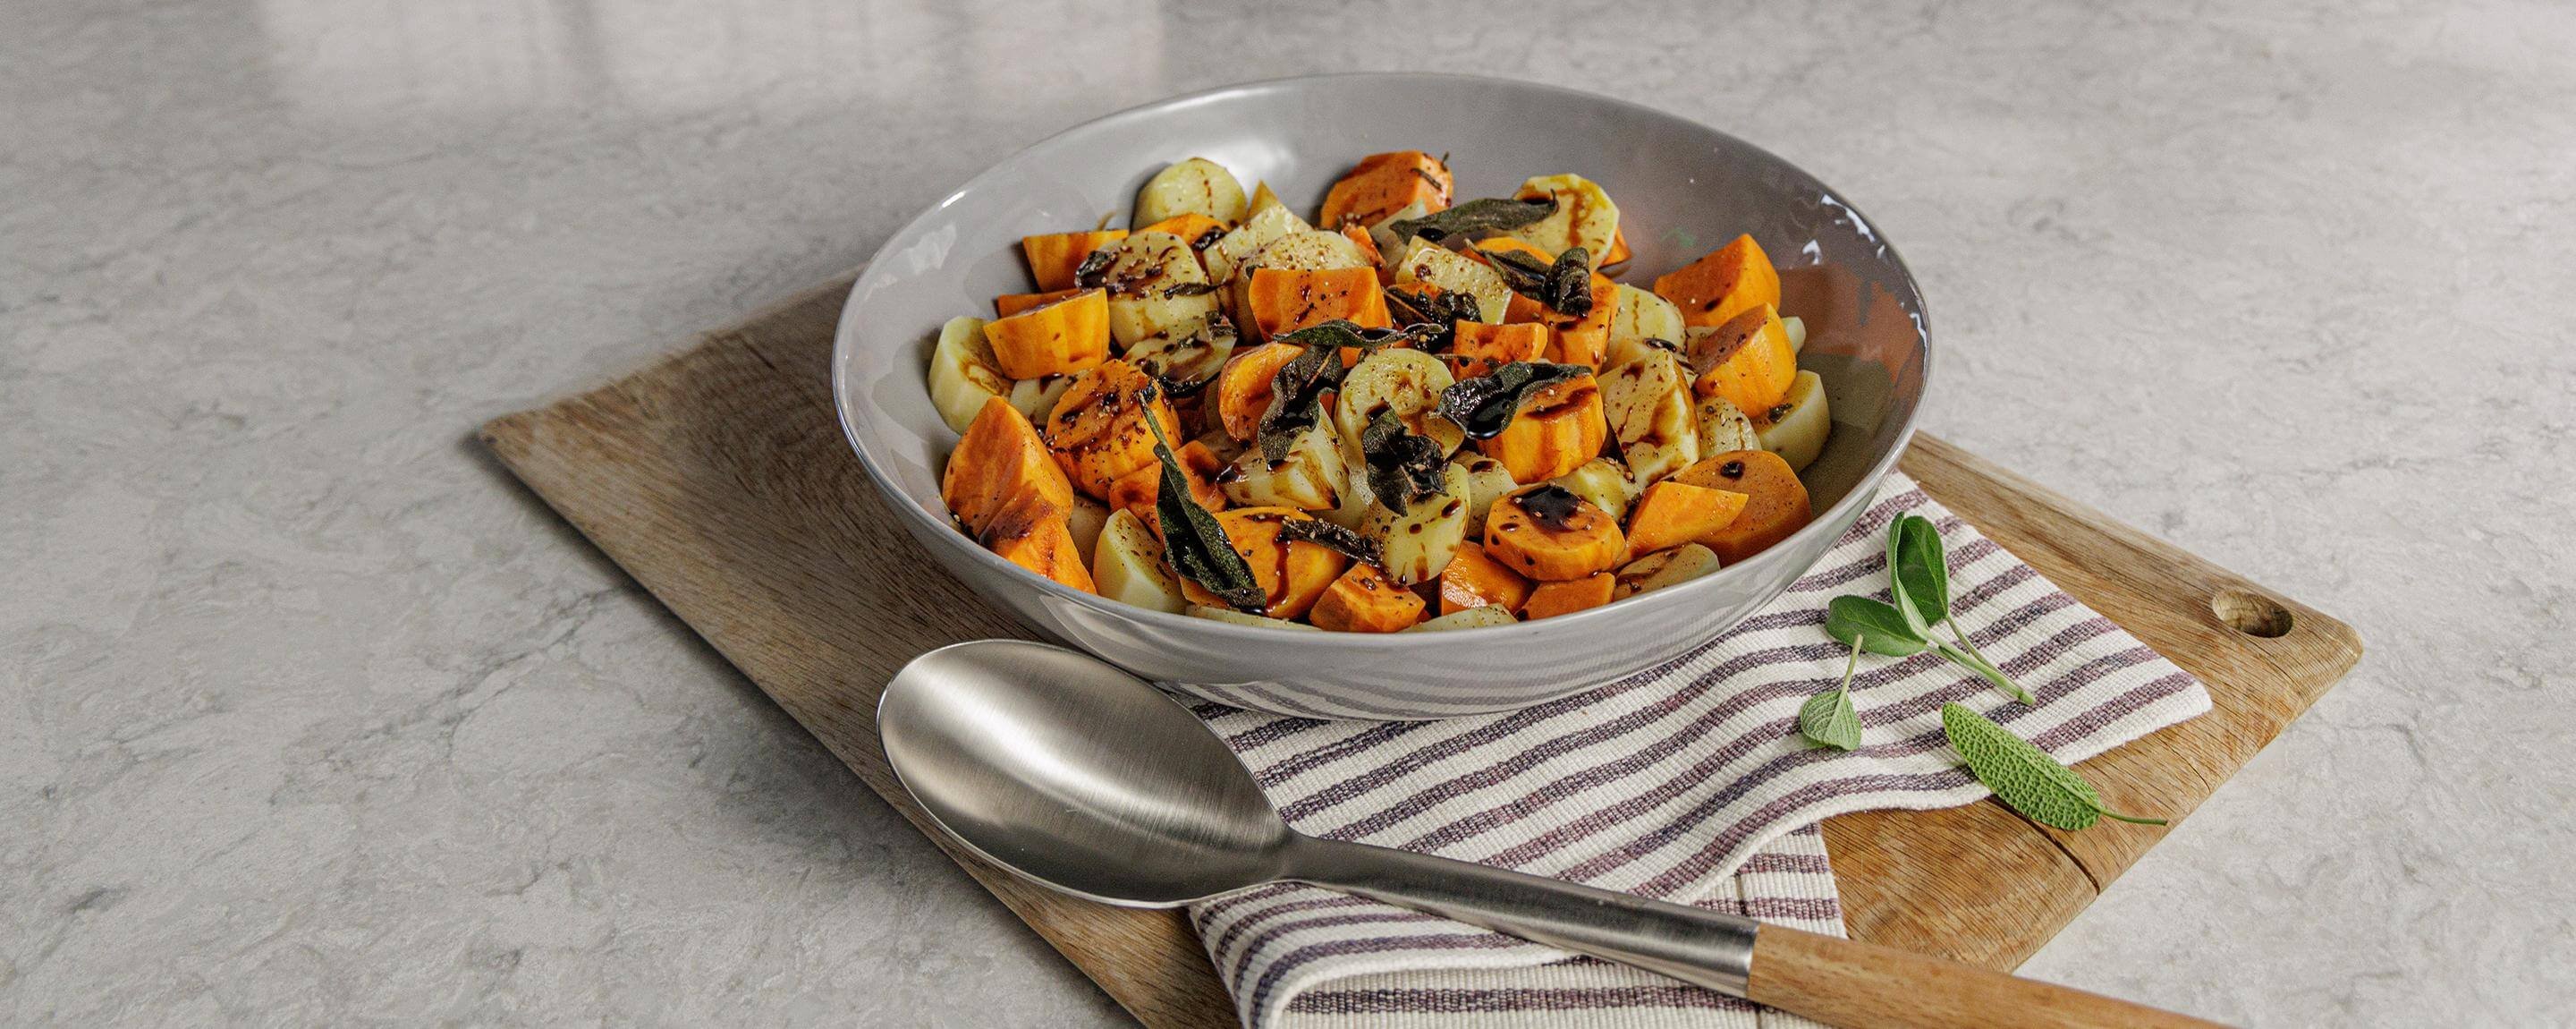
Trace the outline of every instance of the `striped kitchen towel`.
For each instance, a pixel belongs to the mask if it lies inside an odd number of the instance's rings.
[[[1317,721],[1200,704],[1196,710],[1230,742],[1296,829],[1316,835],[1422,851],[1740,913],[1812,931],[1842,934],[1837,894],[1818,823],[1827,816],[1866,809],[1954,807],[1988,796],[1945,743],[1937,712],[1945,700],[1972,705],[2066,762],[2085,758],[2210,709],[2200,683],[1975,531],[1901,475],[1889,475],[1877,501],[1803,579],[1739,626],[1666,664],[1573,697],[1510,713],[1424,722]],[[1246,1026],[1790,1026],[1805,1021],[1663,978],[1321,888],[1278,884],[1197,904],[1190,915]],[[1865,731],[1865,747],[1848,753],[1808,748],[1794,731],[1800,704],[1838,679],[1848,650],[1820,630],[1827,599],[1843,592],[1886,592],[1883,532],[1903,512],[1932,518],[1949,548],[1954,615],[1984,654],[2039,697],[2035,708],[2008,701],[1987,682],[1927,652],[1903,660],[1864,655],[1851,693]]]

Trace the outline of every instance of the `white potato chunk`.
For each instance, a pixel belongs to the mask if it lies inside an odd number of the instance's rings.
[[[1698,399],[1695,408],[1700,436],[1700,454],[1712,455],[1741,450],[1762,449],[1760,436],[1749,417],[1729,401],[1717,395]]]
[[[1034,424],[1043,426],[1046,418],[1072,383],[1073,375],[1059,375],[1013,382],[1008,401]]]
[[[1558,208],[1545,219],[1507,232],[1554,255],[1576,246],[1585,247],[1592,267],[1597,269],[1617,233],[1619,210],[1599,185],[1578,175],[1565,174],[1534,177],[1525,181],[1514,195],[1523,201],[1553,197]]]
[[[1243,189],[1231,171],[1205,158],[1194,157],[1169,166],[1149,179],[1138,195],[1132,224],[1139,228],[1184,214],[1201,214],[1230,226],[1244,220],[1247,204]]]
[[[1800,370],[1783,405],[1787,409],[1768,424],[1757,429],[1761,448],[1777,454],[1796,471],[1803,471],[1820,455],[1831,429],[1831,421],[1821,377],[1812,370]]]
[[[1200,255],[1210,282],[1225,283],[1234,278],[1238,265],[1254,256],[1270,243],[1291,233],[1311,230],[1312,226],[1282,206],[1266,209],[1250,216],[1243,223],[1206,248]]]
[[[933,403],[942,418],[954,431],[964,434],[990,398],[1009,396],[1015,386],[1012,380],[1002,373],[983,331],[984,319],[962,316],[949,320],[942,328],[931,357],[926,383]]]
[[[1802,318],[1795,316],[1787,316],[1782,318],[1784,330],[1790,341],[1794,353],[1802,352],[1807,339],[1808,332]]]
[[[1208,278],[1186,240],[1166,232],[1139,232],[1105,248],[1112,256],[1100,279],[1106,291],[1111,337],[1124,349],[1152,336],[1202,325],[1219,305],[1208,285]]]
[[[1613,366],[1638,359],[1645,349],[1677,349],[1684,337],[1685,327],[1682,313],[1672,302],[1647,290],[1619,283],[1613,290],[1611,319],[1607,330],[1606,363]],[[1672,346],[1667,348],[1654,348],[1649,340],[1659,340]]]
[[[1481,538],[1482,530],[1492,503],[1520,487],[1507,469],[1497,460],[1472,451],[1463,451],[1453,457],[1453,465],[1464,469],[1470,477],[1470,502],[1468,532],[1469,538]]]
[[[1699,459],[1701,452],[1691,381],[1677,354],[1648,346],[1636,360],[1615,365],[1598,377],[1607,422],[1638,487],[1642,488],[1690,466]]]
[[[1629,470],[1617,462],[1606,458],[1594,458],[1570,472],[1548,481],[1563,488],[1608,513],[1614,521],[1624,522],[1627,509],[1634,495]]]
[[[1333,416],[1344,438],[1346,457],[1357,458],[1362,433],[1380,412],[1392,412],[1410,433],[1427,437],[1440,446],[1444,455],[1456,452],[1465,440],[1464,430],[1436,411],[1441,393],[1453,384],[1453,377],[1439,358],[1410,348],[1392,347],[1367,355],[1347,373],[1337,395]]]
[[[1164,544],[1133,510],[1122,509],[1109,516],[1094,547],[1092,573],[1100,596],[1138,606],[1177,614],[1187,606],[1179,578],[1164,564]]]
[[[1640,557],[1615,571],[1614,600],[1675,585],[1716,571],[1720,566],[1719,559],[1712,550],[1698,543],[1690,543]]]
[[[1087,496],[1077,495],[1072,509],[1068,514],[1068,529],[1076,544],[1079,553],[1093,553],[1110,514],[1109,509],[1103,504]]]
[[[1138,341],[1127,349],[1123,358],[1139,369],[1180,387],[1186,393],[1190,384],[1211,384],[1238,344],[1238,337],[1231,323],[1218,312],[1210,311],[1205,318]]]
[[[1246,448],[1232,466],[1236,473],[1219,487],[1234,504],[1246,506],[1288,506],[1310,511],[1323,511],[1339,507],[1348,479],[1336,429],[1327,418],[1295,434],[1284,459],[1273,465],[1258,446]]]
[[[1379,545],[1382,570],[1397,584],[1409,586],[1435,580],[1450,562],[1466,535],[1470,484],[1468,472],[1457,464],[1444,465],[1442,490],[1416,500],[1400,514],[1381,502],[1372,506],[1360,531]]]
[[[1476,298],[1484,323],[1503,323],[1512,294],[1508,284],[1491,267],[1417,237],[1409,241],[1396,270],[1396,284],[1421,283],[1436,286],[1444,291],[1465,293]]]

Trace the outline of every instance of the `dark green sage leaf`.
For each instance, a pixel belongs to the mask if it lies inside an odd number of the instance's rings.
[[[1339,348],[1350,347],[1370,353],[1404,339],[1404,335],[1396,330],[1380,328],[1365,328],[1344,319],[1335,319],[1273,337],[1272,341],[1309,347],[1331,349],[1337,358]]]
[[[1285,540],[1307,542],[1327,547],[1355,560],[1376,564],[1380,562],[1380,551],[1375,542],[1352,530],[1320,518],[1286,520],[1281,524],[1280,537]]]
[[[1527,295],[1555,312],[1572,317],[1583,317],[1591,311],[1593,300],[1590,283],[1591,273],[1588,250],[1574,247],[1558,255],[1552,263],[1542,263],[1539,259],[1519,250],[1490,251],[1485,253],[1489,263],[1514,291]]]
[[[1267,611],[1268,597],[1216,518],[1194,499],[1188,479],[1158,424],[1149,417],[1148,424],[1155,437],[1155,452],[1162,469],[1155,509],[1168,560],[1179,575],[1202,586],[1237,610],[1255,614]]]
[[[1410,432],[1393,411],[1379,411],[1361,433],[1360,446],[1366,468],[1367,480],[1376,499],[1398,514],[1406,513],[1409,504],[1438,493],[1444,485],[1446,457],[1438,442]]]
[[[1120,248],[1113,246],[1105,246],[1089,252],[1076,268],[1074,278],[1076,288],[1081,289],[1105,288],[1107,284],[1107,272],[1121,254]]]
[[[1950,618],[1946,558],[1937,527],[1930,520],[1918,515],[1904,515],[1891,528],[1891,579],[1903,587],[1904,595],[1919,620],[1908,619],[1918,630],[1928,634],[1929,628]]]
[[[1222,357],[1232,351],[1239,339],[1237,330],[1223,312],[1211,312],[1198,328],[1169,347],[1140,356],[1136,349],[1130,349],[1128,357],[1139,369],[1154,377],[1168,396],[1185,397],[1197,394],[1215,381],[1223,367]]]
[[[2011,808],[2041,824],[2068,831],[2087,829],[2103,816],[2141,824],[2166,825],[2162,819],[2123,815],[2105,810],[2097,791],[2081,776],[2034,745],[1966,706],[1953,702],[1941,707],[1942,726],[1949,743],[1958,751],[1975,777]]]
[[[1511,362],[1489,375],[1460,380],[1445,389],[1440,398],[1436,412],[1457,424],[1470,438],[1489,439],[1501,433],[1511,422],[1526,397],[1547,386],[1591,373],[1585,366],[1531,362]]]
[[[1552,197],[1536,200],[1485,198],[1472,200],[1420,218],[1391,221],[1385,227],[1400,245],[1406,239],[1417,236],[1437,242],[1479,231],[1502,231],[1522,227],[1545,219],[1557,210],[1556,201]]]
[[[1931,645],[1924,637],[1910,626],[1894,607],[1871,598],[1854,595],[1832,597],[1824,625],[1825,631],[1835,639],[1885,656],[1902,657],[1918,653]]]
[[[1273,396],[1258,424],[1257,439],[1265,459],[1275,465],[1285,460],[1297,434],[1316,425],[1321,417],[1322,395],[1338,385],[1344,372],[1337,345],[1311,345],[1280,368],[1272,380]],[[1280,337],[1281,341],[1296,342],[1301,334],[1311,333],[1335,323],[1319,326]]]

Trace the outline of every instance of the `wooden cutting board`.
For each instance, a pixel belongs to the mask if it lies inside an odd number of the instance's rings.
[[[940,839],[886,768],[872,716],[889,675],[919,652],[957,640],[1029,633],[940,570],[897,525],[844,440],[832,409],[828,359],[847,278],[822,285],[626,378],[576,397],[488,422],[481,438],[520,479],[686,622],[1025,921],[1148,1025],[1231,1025],[1234,1011],[1179,913],[1120,909],[1067,898],[1020,881]],[[1927,436],[1919,436],[1901,465],[1930,495],[2207,684],[2215,710],[2082,764],[2113,808],[2187,814],[2348,670],[2363,650],[2351,628]],[[1825,828],[1852,936],[2001,969],[2017,967],[2165,834],[2162,828],[2111,823],[2073,834],[2035,826],[1993,801],[1935,812],[1869,812],[1830,819]]]

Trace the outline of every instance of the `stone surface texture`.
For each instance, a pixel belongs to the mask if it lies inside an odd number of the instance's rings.
[[[895,225],[991,160],[1078,120],[1192,88],[1317,70],[1465,70],[1580,86],[1676,111],[1759,142],[1849,191],[1923,276],[1942,353],[1927,428],[2357,624],[2372,648],[2359,670],[2027,967],[2028,973],[2240,1023],[2474,1024],[2576,1022],[2576,705],[2569,704],[2576,458],[2576,9],[2560,3],[1977,5],[1274,3],[547,0],[84,2],[11,4],[0,40],[0,1020],[17,1025],[418,1022],[1085,1025],[1123,1016],[470,442],[476,423],[637,366],[703,329],[862,261]]]

